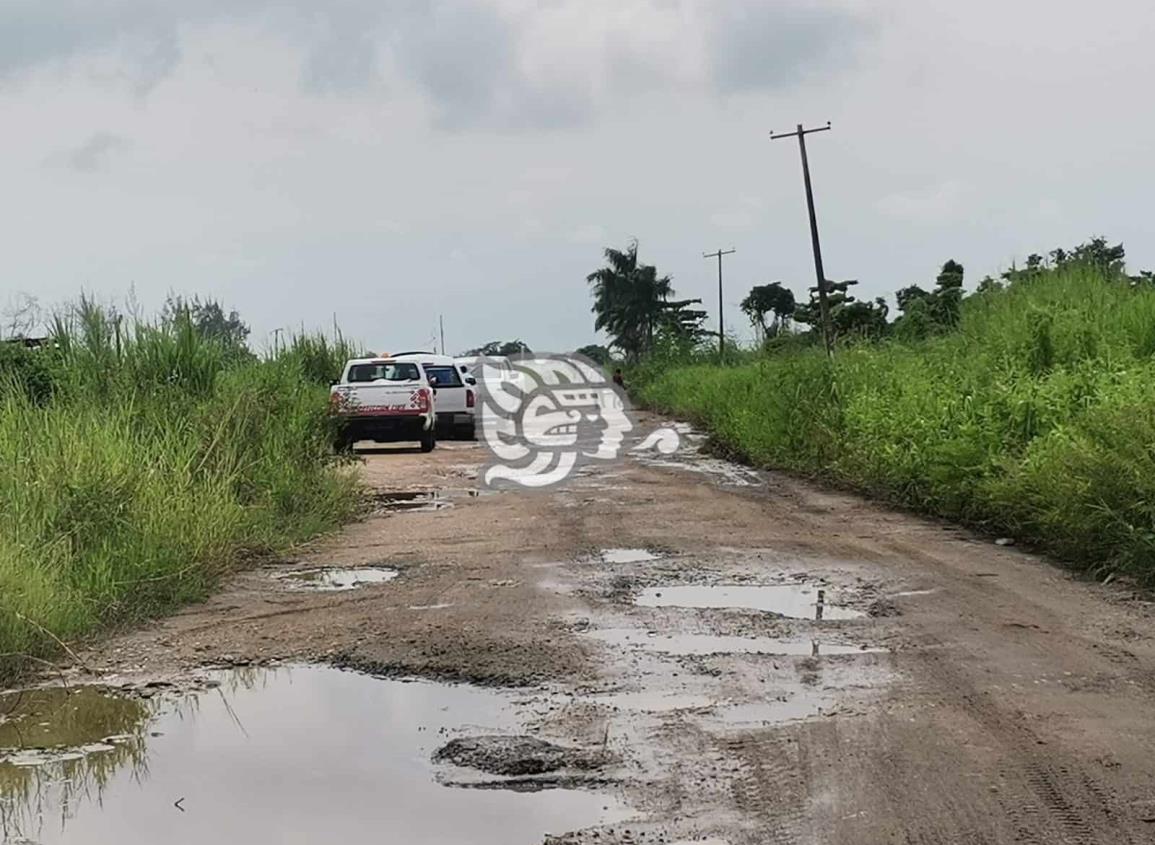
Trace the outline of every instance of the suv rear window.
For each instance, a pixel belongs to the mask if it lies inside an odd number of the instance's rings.
[[[458,387],[464,385],[455,366],[447,365],[425,365],[426,374],[430,378],[437,377],[438,387]]]
[[[395,363],[372,363],[356,364],[350,367],[347,382],[352,383],[362,383],[383,380],[397,382],[420,380],[420,372],[416,364],[405,362],[397,362]]]

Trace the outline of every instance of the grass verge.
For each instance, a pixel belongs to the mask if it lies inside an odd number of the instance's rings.
[[[1151,583],[1155,576],[1155,288],[1131,285],[1082,266],[1047,273],[965,299],[957,330],[917,342],[860,343],[840,350],[832,362],[815,348],[762,356],[735,366],[679,365],[651,369],[642,383],[639,398],[652,407],[692,419],[749,462],[824,477],[914,509],[986,527],[1027,542],[1092,573],[1125,572]]]
[[[253,555],[272,553],[337,526],[355,512],[358,492],[354,476],[334,460],[325,380],[348,350],[318,338],[298,337],[280,356],[264,360],[200,336],[189,321],[178,319],[161,326],[136,326],[130,336],[121,336],[119,323],[89,303],[81,303],[76,321],[59,325],[53,348],[31,351],[9,344],[0,345],[0,652],[0,679],[9,679],[39,660],[56,658],[65,643],[112,625],[136,622],[207,594],[220,577]]]

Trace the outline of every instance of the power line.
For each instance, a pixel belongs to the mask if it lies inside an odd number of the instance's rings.
[[[823,266],[816,215],[805,141],[805,135],[832,129],[829,120],[826,126],[808,129],[804,129],[802,124],[798,124],[794,132],[775,134],[771,132],[771,140],[793,137],[797,137],[800,151],[803,172],[816,274],[824,344],[828,355],[833,355],[833,338],[828,301],[828,289]]]
[[[703,258],[717,258],[718,266],[718,286],[719,328],[718,332],[719,340],[719,359],[722,359],[724,351],[723,299],[722,274],[722,260],[723,256],[732,254],[737,251],[733,248],[726,250],[720,249],[713,253],[704,253]]]

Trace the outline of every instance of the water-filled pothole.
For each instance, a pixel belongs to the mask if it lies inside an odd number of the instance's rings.
[[[277,576],[282,580],[295,588],[319,591],[338,591],[355,589],[364,586],[383,583],[393,580],[400,574],[398,570],[385,567],[355,567],[353,568],[321,568],[288,572]]]
[[[789,656],[813,656],[859,654],[883,651],[872,647],[825,642],[815,639],[797,640],[766,637],[750,637],[704,634],[689,634],[679,633],[665,634],[630,628],[594,629],[583,632],[587,636],[611,645],[675,655],[706,655],[719,653],[742,654],[759,654]]]
[[[391,491],[377,493],[372,496],[375,512],[380,513],[401,512],[418,512],[437,511],[453,507],[453,502],[440,491]],[[464,491],[476,497],[478,491]]]
[[[599,556],[604,563],[617,564],[624,564],[653,561],[658,559],[659,555],[646,549],[634,548],[610,548],[600,550]]]
[[[650,451],[633,453],[640,463],[652,467],[673,469],[699,473],[726,486],[747,487],[760,486],[764,483],[756,471],[731,461],[709,455],[704,448],[708,437],[684,423],[672,423],[680,436],[679,448],[670,455]]]
[[[643,590],[636,599],[636,605],[648,607],[679,607],[713,609],[742,609],[757,610],[797,619],[826,619],[841,620],[863,618],[866,613],[830,603],[824,588],[805,584],[784,584],[767,586],[727,585],[658,587]]]
[[[331,842],[478,843],[486,845],[541,841],[547,833],[558,834],[627,817],[624,807],[606,794],[564,789],[530,792],[449,788],[436,782],[431,754],[461,728],[491,732],[517,728],[512,700],[498,691],[423,682],[386,681],[325,667],[306,666],[280,669],[239,669],[215,674],[222,684],[210,693],[138,701],[97,691],[62,698],[66,704],[0,724],[0,809],[3,840],[76,843]],[[20,767],[6,757],[29,750],[28,731],[43,721],[57,723],[61,747],[94,744],[115,734],[123,738],[107,750]]]

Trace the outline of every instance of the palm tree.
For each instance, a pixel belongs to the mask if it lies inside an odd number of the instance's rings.
[[[607,265],[586,277],[591,285],[594,297],[593,312],[596,316],[595,329],[606,331],[612,338],[611,345],[617,347],[631,360],[635,360],[653,344],[654,335],[668,307],[668,297],[673,293],[669,276],[658,277],[655,266],[639,264],[637,257],[637,244],[635,240],[625,252],[608,247],[604,252]]]

